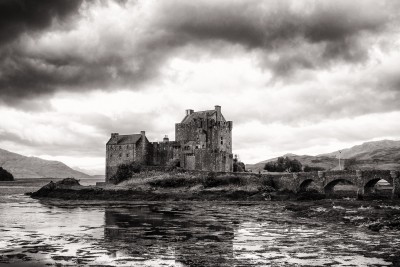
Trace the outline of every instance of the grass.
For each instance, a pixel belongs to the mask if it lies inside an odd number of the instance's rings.
[[[230,174],[224,174],[216,175],[215,173],[203,174],[197,174],[195,175],[186,173],[174,172],[167,172],[169,173],[152,171],[150,172],[143,172],[132,176],[132,178],[119,184],[119,186],[125,187],[145,189],[153,189],[160,190],[165,189],[170,190],[176,188],[176,189],[201,190],[224,190],[235,191],[239,190],[250,191],[267,191],[265,190],[273,191],[270,180],[264,178],[253,176],[237,176]]]

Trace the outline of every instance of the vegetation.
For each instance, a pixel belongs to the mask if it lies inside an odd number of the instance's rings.
[[[180,160],[178,159],[173,159],[167,162],[167,166],[169,170],[173,170],[179,167],[180,167]]]
[[[132,178],[121,183],[120,186],[131,188],[141,188],[141,190],[167,190],[176,189],[180,190],[185,187],[185,192],[204,190],[239,190],[259,192],[260,190],[264,192],[268,187],[271,192],[273,186],[272,181],[270,178],[253,175],[246,176],[230,174],[218,174],[214,172],[193,174],[184,172],[165,172],[151,171],[149,172],[142,172],[138,174],[134,174]]]
[[[243,172],[247,171],[245,169],[245,164],[239,160],[238,156],[236,154],[233,160],[233,172]]]
[[[320,171],[324,171],[325,169],[321,167],[315,166],[313,166],[305,165],[303,169],[304,172],[309,172]]]
[[[0,181],[13,181],[14,179],[13,175],[9,172],[1,167],[0,168]]]
[[[129,164],[123,164],[119,165],[117,170],[116,174],[111,177],[110,180],[112,183],[117,184],[128,179],[132,178],[133,174],[137,173],[141,173],[140,172],[142,168],[141,164],[134,162],[133,162]]]
[[[302,165],[298,160],[294,159],[293,160],[288,157],[280,157],[274,162],[269,162],[265,164],[264,169],[270,172],[301,172],[302,170]]]
[[[356,170],[357,162],[356,158],[351,158],[347,159],[344,159],[344,170]]]

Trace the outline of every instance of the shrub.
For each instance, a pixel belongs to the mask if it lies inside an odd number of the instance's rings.
[[[174,174],[174,176],[167,175],[169,176],[165,177],[160,178],[162,179],[158,179],[151,181],[149,181],[148,184],[153,187],[170,188],[176,188],[186,186],[192,186],[196,184],[197,183],[196,179],[191,178],[186,175],[180,175]]]
[[[14,179],[13,175],[9,172],[1,167],[0,168],[0,181],[13,181]]]
[[[304,170],[302,171],[307,172],[322,171],[326,170],[325,169],[321,167],[315,166],[311,166],[305,165],[304,168]]]
[[[237,176],[233,176],[227,175],[217,177],[217,175],[215,172],[211,172],[204,178],[202,183],[205,188],[210,187],[215,187],[223,185],[242,185],[246,183],[244,180],[246,179]]]
[[[116,174],[111,177],[110,180],[112,183],[117,184],[130,178],[131,178],[134,173],[138,173],[140,172],[142,167],[141,164],[134,162],[133,162],[129,164],[123,164],[119,165],[117,170]]]
[[[170,171],[174,170],[179,167],[180,167],[180,160],[178,159],[171,159],[173,160],[169,160],[166,165],[167,165],[167,169]]]
[[[264,170],[266,170],[270,172],[286,172],[284,171],[291,172],[300,172],[302,169],[302,165],[297,159],[293,159],[293,160],[288,157],[280,157],[274,162],[267,162],[264,167]]]
[[[238,156],[236,154],[233,160],[233,172],[245,172],[245,164],[239,160]]]

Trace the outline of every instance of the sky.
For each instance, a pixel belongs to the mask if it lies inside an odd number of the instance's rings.
[[[334,151],[368,141],[400,138],[400,1],[339,0],[331,1],[301,0],[200,0],[194,1],[172,0],[164,1],[142,0],[129,1],[119,0],[2,0],[0,6],[0,148],[24,155],[60,161],[91,174],[103,174],[105,162],[105,144],[113,131],[122,134],[138,133],[144,129],[149,141],[161,141],[165,134],[174,140],[174,125],[183,119],[186,109],[209,110],[220,104],[225,118],[233,121],[233,151],[244,163],[254,163],[288,153],[315,155]]]

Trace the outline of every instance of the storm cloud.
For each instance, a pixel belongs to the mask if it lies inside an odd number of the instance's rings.
[[[4,102],[14,103],[21,99],[47,95],[59,91],[84,91],[96,89],[109,90],[124,88],[139,90],[147,83],[158,81],[161,69],[169,59],[180,53],[190,54],[193,50],[200,50],[212,55],[229,54],[230,48],[237,46],[260,55],[259,64],[267,71],[271,71],[277,79],[288,81],[287,77],[299,70],[329,68],[333,62],[340,61],[354,63],[368,60],[369,36],[383,32],[396,19],[392,11],[393,3],[369,1],[338,1],[267,1],[198,1],[194,2],[180,1],[157,2],[149,4],[127,2],[115,4],[111,1],[89,1],[83,5],[81,1],[61,1],[7,1],[3,3],[0,25],[2,31],[0,57],[0,95]],[[120,20],[109,9],[123,13]]]
[[[247,0],[152,1],[72,0],[13,1],[0,1],[0,110],[2,117],[0,124],[0,147],[24,154],[54,158],[65,156],[75,165],[80,165],[80,157],[90,157],[99,169],[104,167],[104,145],[111,132],[136,133],[144,129],[151,141],[159,140],[167,133],[173,140],[174,124],[183,118],[185,109],[206,110],[217,104],[223,106],[224,117],[234,121],[234,153],[240,153],[243,160],[255,161],[287,153],[322,153],[369,140],[387,138],[400,138],[395,122],[400,120],[400,41],[400,4],[394,0],[377,1],[367,0],[344,1],[284,0],[257,1]]]

